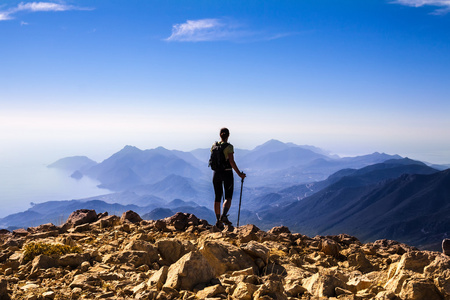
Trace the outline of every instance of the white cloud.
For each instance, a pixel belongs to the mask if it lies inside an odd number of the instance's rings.
[[[244,32],[240,30],[238,26],[229,20],[226,21],[221,19],[201,19],[199,20],[187,20],[185,23],[173,25],[171,36],[166,39],[168,41],[189,41],[193,42],[198,41],[205,41],[228,40],[241,36]]]
[[[267,41],[281,38],[292,35],[292,33],[273,34],[262,31],[254,31],[246,29],[244,25],[229,18],[207,18],[209,19],[188,20],[184,23],[172,25],[172,35],[164,40],[169,41],[188,42],[211,41],[233,41],[237,42],[262,41]]]
[[[30,2],[26,3],[22,2],[17,5],[17,6],[4,11],[0,11],[0,21],[9,20],[14,19],[14,14],[21,12],[57,12],[73,10],[88,10],[90,9],[78,7],[61,3],[45,2]]]
[[[55,3],[47,2],[32,2],[30,3],[20,3],[15,10],[18,11],[31,11],[35,12],[40,11],[65,11],[75,9],[75,7],[68,5]]]
[[[396,0],[392,3],[395,3],[408,6],[417,7],[427,6],[431,6],[440,7],[434,11],[434,14],[444,14],[450,12],[450,0]]]
[[[0,12],[0,21],[8,20],[11,19],[10,14],[7,12]]]

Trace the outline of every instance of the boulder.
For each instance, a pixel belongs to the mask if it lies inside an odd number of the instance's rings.
[[[399,296],[401,299],[416,300],[420,300],[424,299],[429,300],[440,300],[444,299],[443,295],[439,292],[434,283],[427,279],[419,278],[409,278],[405,280],[402,286]]]
[[[60,257],[58,260],[58,264],[63,267],[67,267],[68,266],[74,268],[78,267],[79,266],[84,262],[89,260],[91,256],[87,253],[82,254],[80,253],[70,253]]]
[[[153,262],[158,261],[159,257],[159,253],[157,247],[154,246],[150,243],[146,241],[142,240],[133,240],[124,247],[124,250],[131,250],[144,251],[148,253],[149,259]]]
[[[208,262],[202,254],[198,251],[194,251],[189,253],[185,255],[176,262],[169,267],[166,283],[163,286],[179,290],[191,290],[197,285],[203,283],[207,283],[214,278],[214,272],[212,268]]]
[[[321,244],[321,252],[322,252],[327,255],[329,255],[335,257],[339,256],[340,247],[339,246],[334,240],[330,239],[325,239]]]
[[[229,243],[218,241],[207,240],[202,242],[200,246],[200,251],[212,267],[216,276],[223,274],[229,271],[236,271],[244,269],[251,267],[257,270],[258,268],[249,255],[239,248]]]
[[[124,212],[121,217],[120,221],[123,223],[128,222],[134,223],[138,223],[142,221],[142,218],[135,212],[131,210],[127,210],[129,211]]]
[[[270,249],[258,242],[251,240],[250,242],[240,247],[243,250],[252,257],[256,258],[260,258],[267,266],[270,254]]]
[[[302,294],[307,291],[302,285],[302,279],[306,278],[312,275],[310,272],[295,266],[289,264],[283,265],[286,272],[286,275],[283,280],[284,284],[284,288],[287,295],[292,297],[296,297],[300,294]]]
[[[274,227],[268,231],[269,234],[273,234],[277,235],[283,233],[291,234],[289,233],[291,233],[288,227],[284,226],[278,226]]]
[[[27,230],[23,228],[18,228],[20,229],[13,230],[13,235],[17,237],[21,237],[26,236],[30,234]]]
[[[254,294],[258,288],[257,286],[251,283],[242,282],[242,281],[237,284],[237,285],[232,295],[232,299],[248,300],[252,300]]]
[[[254,299],[270,299],[283,300],[287,300],[288,298],[286,295],[284,288],[282,284],[282,278],[279,277],[275,275],[269,275],[271,276],[266,276],[266,278],[264,278],[263,283],[253,295]]]
[[[350,267],[360,271],[364,273],[367,273],[375,270],[376,269],[372,264],[367,258],[363,251],[358,251],[351,253],[347,258]]]
[[[147,283],[148,286],[152,287],[156,287],[157,290],[161,290],[165,282],[166,282],[169,268],[168,266],[162,266],[161,268],[150,277]]]
[[[51,223],[46,223],[48,224],[43,224],[36,227],[32,227],[28,228],[28,231],[33,234],[36,233],[42,232],[46,232],[57,231],[58,229],[59,228],[55,225]]]
[[[305,279],[302,282],[303,287],[307,289],[310,294],[316,297],[336,297],[335,289],[338,287],[345,289],[348,289],[345,283],[347,280],[342,278],[341,274],[336,271],[325,269]]]
[[[192,225],[197,226],[199,225],[199,220],[195,215],[186,213],[178,212],[176,214],[170,217],[165,218],[164,221],[169,225],[170,225],[174,226],[176,230],[185,230],[188,226]]]
[[[97,221],[97,213],[93,210],[85,209],[81,209],[73,212],[69,216],[66,222],[69,228],[88,223],[92,223],[96,221]]]
[[[182,242],[176,239],[164,239],[156,242],[156,246],[162,258],[166,261],[165,263],[169,265],[174,263],[178,260],[186,253],[183,246]]]
[[[444,239],[442,242],[442,248],[443,252],[445,255],[449,255],[450,257],[450,239]]]
[[[197,291],[196,297],[199,299],[204,299],[214,297],[217,295],[221,294],[226,293],[226,292],[225,288],[221,285],[219,284],[215,284],[217,285],[210,286],[203,289],[198,292]]]
[[[259,241],[259,238],[257,234],[260,230],[257,226],[250,224],[246,225],[244,225],[237,228],[236,227],[236,232],[237,232],[241,243],[247,243],[253,240],[255,241]]]
[[[107,216],[102,216],[102,217],[97,220],[99,221],[94,222],[93,225],[97,225],[98,226],[102,229],[104,228],[113,227],[120,224],[120,219],[118,216],[114,215],[105,215]]]
[[[31,273],[35,273],[37,270],[42,269],[46,269],[58,266],[58,260],[52,257],[50,257],[46,255],[40,255],[36,257],[35,257],[32,262],[32,269]]]

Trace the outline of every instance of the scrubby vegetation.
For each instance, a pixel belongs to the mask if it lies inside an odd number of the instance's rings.
[[[37,256],[41,255],[45,255],[53,257],[58,257],[66,254],[73,253],[81,253],[82,251],[80,247],[76,246],[71,246],[59,244],[51,244],[39,242],[32,242],[24,246],[23,254],[23,258],[25,262],[31,261]]]

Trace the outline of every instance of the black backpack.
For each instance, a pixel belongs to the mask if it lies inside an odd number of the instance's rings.
[[[209,166],[210,166],[212,170],[217,171],[223,171],[223,170],[231,168],[231,167],[230,163],[226,159],[224,153],[224,149],[230,144],[226,143],[221,143],[217,142],[212,146],[211,150],[211,154],[209,162]]]

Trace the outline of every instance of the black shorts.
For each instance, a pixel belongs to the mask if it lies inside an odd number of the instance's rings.
[[[215,202],[221,202],[223,193],[224,189],[225,191],[225,199],[231,200],[233,195],[234,185],[233,173],[232,170],[227,170],[223,171],[215,171],[213,177],[213,183],[215,195]]]

